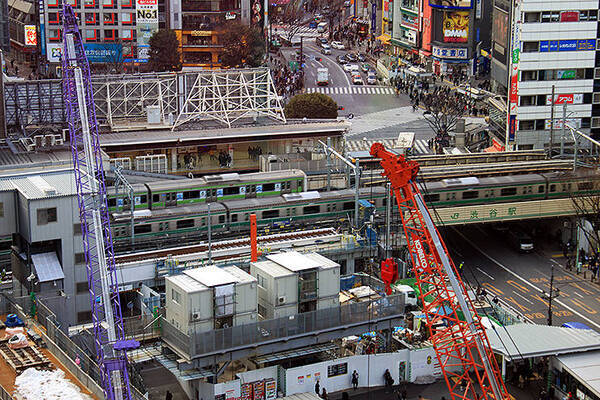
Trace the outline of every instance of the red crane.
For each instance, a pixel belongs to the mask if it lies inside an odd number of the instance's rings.
[[[382,175],[388,178],[399,209],[416,280],[420,290],[420,295],[427,324],[433,346],[452,399],[487,400],[507,400],[511,398],[505,386],[499,369],[480,318],[467,294],[467,290],[450,258],[446,247],[430,215],[416,182],[419,166],[417,162],[407,160],[401,155],[397,155],[386,150],[382,144],[374,142],[370,152],[372,156],[381,159],[380,163],[384,171]],[[385,260],[385,268],[389,270],[389,260]],[[434,298],[429,304],[424,298]]]

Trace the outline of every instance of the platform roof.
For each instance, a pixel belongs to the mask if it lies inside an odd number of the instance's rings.
[[[493,324],[493,329],[486,330],[492,349],[497,353],[504,355],[509,360],[515,359],[567,354],[596,350],[600,350],[600,334],[592,330],[585,330],[523,323],[502,327]]]
[[[558,361],[575,377],[593,392],[596,396],[600,396],[600,351],[592,351],[594,352],[589,352],[577,354],[563,355],[558,357]]]

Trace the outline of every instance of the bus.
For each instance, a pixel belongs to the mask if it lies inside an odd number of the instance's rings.
[[[328,68],[317,68],[316,84],[320,86],[325,86],[329,84],[329,73]]]

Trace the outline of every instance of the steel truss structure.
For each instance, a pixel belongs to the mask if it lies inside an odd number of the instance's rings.
[[[106,400],[131,400],[127,355],[126,350],[137,347],[137,342],[133,340],[125,340],[109,218],[101,148],[99,142],[99,135],[91,84],[89,64],[84,51],[76,17],[70,5],[65,2],[63,6],[63,28],[64,36],[62,53],[63,89],[78,198],[84,252],[86,264],[97,360],[100,367],[102,385]]]
[[[147,116],[147,107],[158,106],[161,116],[162,124],[168,124],[170,117],[174,119],[178,112],[177,101],[177,75],[173,73],[159,74],[119,75],[117,80],[115,76],[96,77],[92,82],[97,115],[104,119],[111,128],[117,130],[125,125],[134,121],[141,121],[145,123]]]
[[[175,122],[173,129],[183,124],[194,120],[209,119],[219,121],[229,127],[236,121],[243,118],[251,118],[259,116],[266,116],[285,123],[285,117],[269,68],[256,68],[252,69],[205,71],[194,73],[185,73],[183,77],[186,96],[185,101]]]
[[[467,290],[450,257],[446,247],[430,215],[416,182],[419,165],[414,161],[408,161],[401,155],[397,155],[386,150],[381,143],[373,143],[370,154],[380,159],[384,171],[383,175],[389,178],[392,192],[395,196],[416,278],[431,340],[452,399],[471,400],[510,400],[509,396],[480,318],[467,294]]]
[[[195,119],[210,119],[219,121],[229,127],[237,120],[257,116],[266,116],[285,123],[285,116],[269,70],[265,68],[235,70],[167,73],[148,73],[132,75],[99,75],[91,78],[96,115],[100,125],[107,125],[114,131],[128,129],[128,125],[138,128],[146,124],[147,106],[159,107],[162,122],[159,126],[178,126]],[[50,80],[11,82],[5,83],[6,122],[9,130],[22,136],[31,136],[52,128],[61,129],[67,122],[61,80]]]

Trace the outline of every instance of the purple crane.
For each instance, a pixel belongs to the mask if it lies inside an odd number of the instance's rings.
[[[63,94],[66,107],[77,192],[84,251],[86,263],[96,349],[102,385],[106,400],[131,400],[131,395],[126,351],[140,345],[134,340],[125,340],[115,264],[112,238],[110,228],[104,174],[93,95],[90,78],[90,70],[78,27],[76,17],[70,5],[65,1],[63,5],[63,46],[62,50]]]

